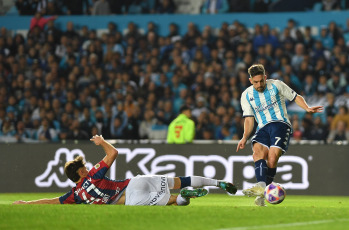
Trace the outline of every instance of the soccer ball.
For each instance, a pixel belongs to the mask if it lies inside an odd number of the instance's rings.
[[[286,196],[286,192],[285,190],[280,184],[272,182],[272,183],[268,185],[265,189],[264,194],[264,196],[267,202],[271,204],[278,204],[282,202],[285,198]]]

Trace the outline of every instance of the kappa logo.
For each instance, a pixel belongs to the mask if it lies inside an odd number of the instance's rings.
[[[40,175],[35,178],[35,184],[39,187],[49,187],[55,184],[59,187],[64,188],[69,187],[74,187],[76,184],[69,180],[64,173],[64,166],[67,161],[71,161],[78,156],[83,156],[85,159],[85,156],[81,149],[76,149],[70,150],[66,148],[59,148],[55,154],[54,160],[49,161],[46,169],[44,173]],[[86,168],[90,169],[94,166],[88,162],[86,164]]]
[[[236,183],[240,189],[237,194],[241,194],[242,189],[247,188],[255,184],[255,171],[252,156],[234,156],[225,157],[218,155],[185,155],[187,156],[173,154],[169,155],[157,155],[155,149],[151,148],[137,148],[133,149],[125,148],[119,148],[118,163],[126,167],[117,167],[114,162],[109,169],[110,175],[109,179],[122,178],[132,178],[139,174],[150,175],[152,174],[165,175],[172,177],[179,176],[191,176],[196,175],[211,178],[216,178]],[[308,162],[301,157],[287,155],[280,158],[277,171],[276,181],[281,184],[287,189],[299,189],[304,190],[309,187],[308,172]],[[63,168],[66,160],[72,160],[77,153],[83,154],[81,150],[77,149],[71,151],[63,148],[56,151],[55,159],[49,162],[46,171],[35,179],[36,185],[40,187],[49,187],[54,183],[60,187],[65,187],[74,186],[74,184],[64,176]],[[59,161],[64,155],[64,160]],[[92,168],[92,163],[89,167]]]
[[[126,161],[121,163],[128,166],[126,171],[118,171],[116,175],[125,175],[125,178],[133,177],[140,173],[147,175],[152,174],[165,174],[172,177],[179,176],[190,176],[197,175],[212,178],[217,178],[238,183],[241,190],[237,191],[240,195],[242,190],[255,184],[255,176],[254,165],[252,156],[231,156],[227,158],[217,155],[191,155],[187,156],[177,155],[163,155],[157,156],[154,148],[137,148],[133,150],[126,148],[120,148],[118,161],[124,160]],[[304,159],[298,156],[282,156],[279,161],[277,182],[281,183],[286,189],[306,189],[309,187],[308,174],[308,164]],[[116,171],[112,165],[111,169]]]

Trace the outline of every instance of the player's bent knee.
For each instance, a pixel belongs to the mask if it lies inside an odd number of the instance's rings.
[[[275,168],[277,165],[279,157],[272,155],[274,156],[268,156],[268,167],[271,168]]]

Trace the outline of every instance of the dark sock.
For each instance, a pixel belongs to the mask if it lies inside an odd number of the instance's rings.
[[[191,177],[179,177],[181,181],[181,189],[186,187],[191,186]]]
[[[277,168],[269,168],[268,166],[266,177],[266,185],[268,185],[272,183],[274,179],[276,172]]]
[[[255,173],[257,181],[258,182],[266,182],[267,165],[265,160],[263,159],[256,161],[255,164]]]

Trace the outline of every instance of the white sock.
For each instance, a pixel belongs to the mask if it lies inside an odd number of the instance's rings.
[[[194,187],[212,186],[217,186],[218,184],[218,180],[214,179],[206,178],[204,177],[194,176],[189,177],[191,178],[191,186]]]
[[[169,177],[167,178],[168,184],[169,189],[173,189],[174,187],[174,182],[175,184],[174,179],[173,177]]]
[[[177,205],[182,206],[184,206],[189,205],[190,201],[190,198],[185,198],[180,195],[180,194],[177,196],[176,203],[177,201]]]

